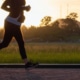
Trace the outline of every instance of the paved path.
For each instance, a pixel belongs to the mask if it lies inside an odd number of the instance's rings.
[[[57,68],[59,69],[52,68],[54,69],[46,68],[48,69],[44,68],[37,68],[29,70],[25,70],[24,68],[0,68],[0,80],[80,80],[80,69],[62,69],[60,68],[61,69]]]

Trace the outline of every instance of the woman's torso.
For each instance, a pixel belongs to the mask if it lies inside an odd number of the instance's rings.
[[[21,12],[22,14],[22,9],[21,8],[24,4],[25,6],[25,0],[9,0],[10,11],[9,16],[10,16],[14,18],[18,17],[20,14]]]

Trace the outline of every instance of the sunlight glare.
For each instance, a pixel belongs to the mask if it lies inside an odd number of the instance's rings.
[[[56,19],[56,18],[60,17],[59,10],[60,12],[59,7],[60,6],[52,5],[51,4],[49,0],[27,0],[26,3],[26,5],[30,4],[31,8],[31,11],[27,13],[25,11],[26,19],[24,23],[25,24],[31,26],[29,25],[33,25],[38,26],[40,24],[41,20],[44,16],[52,16],[50,17],[54,16],[53,17],[52,19]],[[52,2],[53,2],[53,1],[52,0]]]
[[[24,14],[26,18],[24,23],[22,23],[28,27],[32,25],[34,26],[38,26],[40,24],[41,20],[44,16],[51,16],[53,20],[60,17],[60,5],[53,0],[26,0],[26,5],[30,5],[31,6],[31,10],[28,12],[24,11]],[[0,9],[0,19],[1,17],[0,22],[0,26],[3,26],[4,24],[4,22],[3,24],[4,20],[8,14],[7,12]],[[0,0],[0,7],[3,1]]]
[[[0,0],[0,28],[3,28],[4,24],[4,20],[8,14],[9,13],[1,9],[1,6],[4,0]]]
[[[30,5],[31,6],[31,10],[29,12],[24,11],[24,15],[25,15],[26,19],[25,19],[25,22],[23,24],[26,25],[27,27],[30,27],[32,24],[33,26],[39,26],[40,23],[41,22],[41,20],[44,16],[50,16],[53,17],[53,19],[55,19],[57,18],[60,17],[60,14],[59,14],[60,8],[59,8],[60,6],[57,5],[53,5],[53,4],[56,4],[52,1],[52,3],[51,4],[49,0],[26,0],[26,5]],[[4,24],[3,22],[4,22],[4,19],[6,18],[7,15],[9,14],[7,12],[0,9],[0,18],[2,19],[0,20],[0,26],[3,26]],[[3,3],[0,1],[0,6]],[[53,3],[53,4],[52,4]]]
[[[24,23],[25,24],[30,25],[28,26],[33,25],[39,26],[37,25],[39,25],[41,20],[43,17],[44,16],[45,16],[43,5],[44,5],[43,2],[44,4],[43,0],[33,0],[35,1],[31,0],[27,0],[26,5],[28,5],[28,3],[31,7],[31,8],[30,12],[26,13],[25,11],[26,19]],[[42,6],[42,7],[41,8],[41,6]]]
[[[35,27],[39,26],[40,23],[42,18],[45,16],[51,16],[52,17],[52,21],[53,21],[59,18],[64,18],[70,13],[75,11],[76,12],[80,14],[79,5],[80,7],[79,2],[79,0],[76,1],[76,3],[75,0],[73,0],[73,2],[74,1],[73,3],[72,1],[72,0],[68,0],[67,1],[65,0],[26,0],[26,5],[30,5],[31,6],[31,10],[28,12],[24,11],[24,14],[26,18],[24,23],[22,23],[28,27],[30,27],[32,25],[33,26],[37,26]],[[4,22],[3,24],[4,20],[8,14],[7,12],[0,9],[0,19],[1,17],[0,22],[0,26],[3,26],[4,24]],[[0,0],[0,8],[2,4],[4,0]],[[80,17],[79,18],[80,20]]]

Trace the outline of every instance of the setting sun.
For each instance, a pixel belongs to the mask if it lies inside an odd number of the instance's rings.
[[[56,20],[58,18],[65,18],[70,12],[74,12],[74,11],[79,14],[80,14],[80,10],[79,9],[80,5],[78,4],[80,4],[79,0],[76,0],[76,3],[75,0],[66,0],[68,1],[64,0],[55,0],[57,1],[53,0],[26,0],[26,5],[30,5],[31,6],[31,10],[28,12],[24,12],[26,18],[24,23],[23,24],[27,26],[27,27],[32,25],[37,26],[40,24],[41,19],[45,16],[51,16],[52,18],[52,20]],[[4,20],[8,14],[9,13],[1,9],[0,10],[0,26],[3,26],[4,24]],[[0,0],[0,8],[2,4],[4,0]],[[79,16],[78,18],[80,19]]]

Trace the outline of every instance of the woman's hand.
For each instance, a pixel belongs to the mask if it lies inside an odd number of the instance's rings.
[[[26,11],[30,11],[31,7],[30,5],[26,6],[25,9]]]

